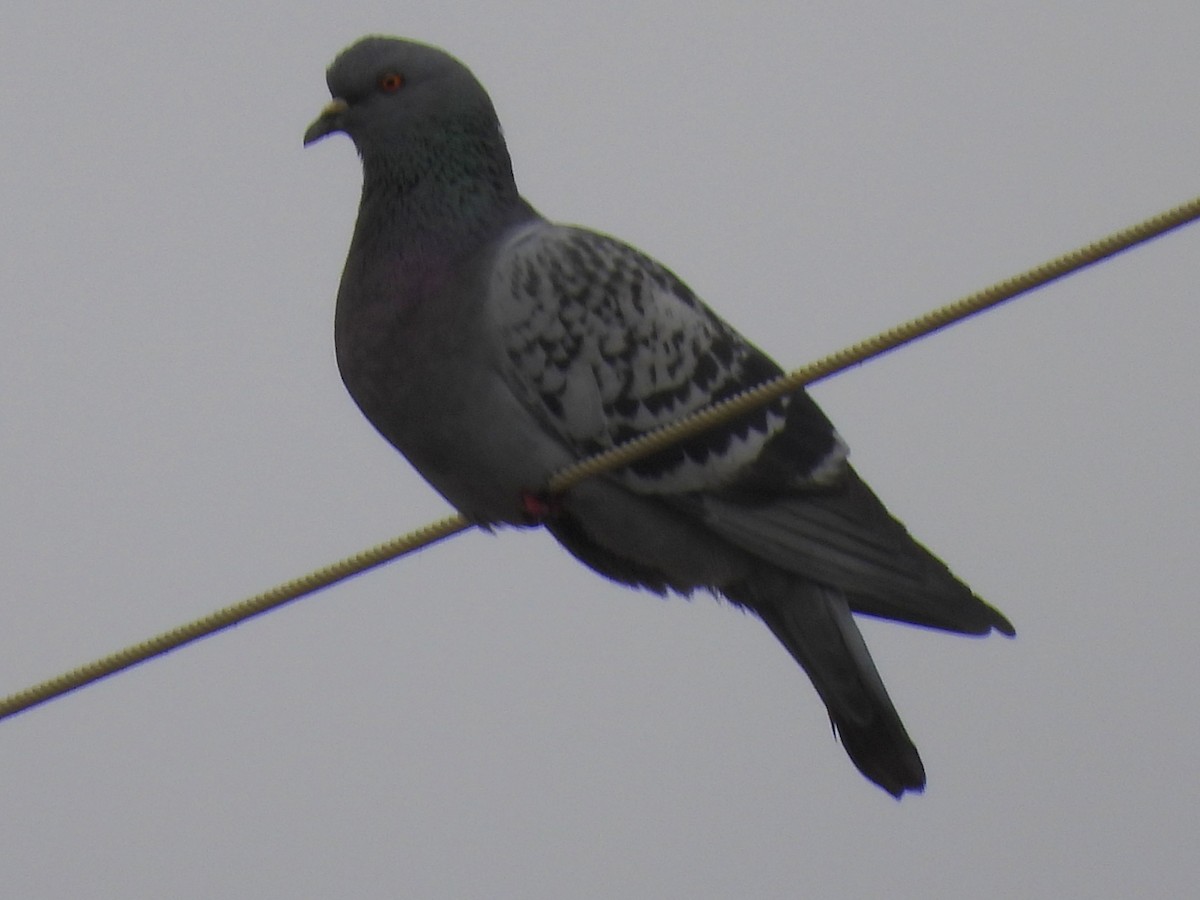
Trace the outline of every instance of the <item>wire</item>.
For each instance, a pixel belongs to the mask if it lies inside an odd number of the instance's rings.
[[[935,332],[1196,220],[1200,215],[1200,196],[1190,201],[936,309],[671,423],[572,465],[553,476],[549,483],[550,493],[558,493],[591,476],[619,468],[801,388]]]
[[[467,529],[472,525],[457,514],[351,556],[200,618],[13,694],[0,700],[0,720],[60,696],[283,605]]]
[[[563,492],[584,479],[616,469],[812,383],[887,352],[1190,223],[1200,217],[1200,196],[1190,201],[883,332],[629,442],[575,464],[554,475],[547,486],[551,493]],[[46,702],[415,551],[474,527],[463,516],[454,515],[383,543],[198,619],[0,699],[0,720]]]

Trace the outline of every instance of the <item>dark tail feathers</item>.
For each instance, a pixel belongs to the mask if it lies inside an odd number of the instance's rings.
[[[834,727],[852,761],[865,776],[897,798],[907,790],[921,791],[925,784],[925,772],[916,749],[896,712],[850,611],[846,598],[840,591],[776,570],[759,571],[752,580],[724,591],[730,599],[755,611],[806,671],[827,708]]]

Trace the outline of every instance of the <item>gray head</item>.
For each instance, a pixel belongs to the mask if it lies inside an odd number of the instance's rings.
[[[332,99],[304,134],[305,146],[338,130],[351,137],[363,161],[363,189],[356,240],[386,240],[414,254],[416,248],[485,238],[507,223],[537,215],[520,197],[513,178],[511,161],[491,102],[482,86],[462,63],[435,47],[396,38],[373,36],[361,39],[340,53],[326,73]]]
[[[304,134],[305,146],[335,131],[347,133],[364,157],[400,147],[415,137],[421,138],[442,128],[460,132],[468,124],[471,129],[492,128],[498,133],[494,110],[484,89],[464,65],[436,47],[396,38],[372,36],[359,40],[339,54],[327,71],[327,82],[333,99]]]
[[[517,210],[528,213],[516,190],[510,159],[491,101],[481,85],[462,63],[435,47],[396,38],[374,36],[363,38],[343,51],[328,69],[327,80],[333,99],[304,134],[305,146],[337,130],[352,138],[364,165],[363,208],[403,217],[408,226],[481,232]]]

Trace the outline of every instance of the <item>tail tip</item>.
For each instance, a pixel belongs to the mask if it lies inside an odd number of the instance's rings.
[[[999,611],[992,608],[991,610],[993,614],[992,628],[1009,638],[1015,637],[1016,633],[1015,629],[1011,622]]]

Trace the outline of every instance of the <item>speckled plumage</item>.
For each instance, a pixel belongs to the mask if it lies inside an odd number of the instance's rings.
[[[609,237],[581,229],[535,221],[513,232],[501,247],[492,276],[491,295],[504,299],[490,307],[511,367],[505,371],[513,389],[576,454],[590,456],[776,376],[780,369],[704,306],[676,276],[646,256]],[[783,461],[794,486],[836,474],[846,450],[829,423],[803,393],[722,425],[669,451],[635,463],[618,476],[633,489],[653,493],[703,489],[742,479],[772,439],[782,439],[790,408],[798,407],[786,432],[794,439]],[[796,426],[796,415],[806,416],[802,426]]]
[[[547,222],[519,195],[496,116],[487,94],[465,67],[434,47],[372,36],[343,51],[327,73],[333,100],[304,136],[306,144],[337,130],[350,135],[362,157],[364,176],[360,209],[338,296],[334,338],[343,381],[366,416],[459,511],[483,525],[528,524],[529,499],[564,465],[775,376],[779,367],[708,309],[675,275],[640,252],[608,236]],[[661,592],[709,589],[758,614],[810,675],[851,758],[864,774],[894,795],[924,787],[924,770],[853,621],[853,611],[964,633],[1012,632],[1011,626],[908,535],[848,465],[846,446],[806,393],[800,392],[611,475],[588,480],[547,504],[544,524],[574,556],[611,579]]]

